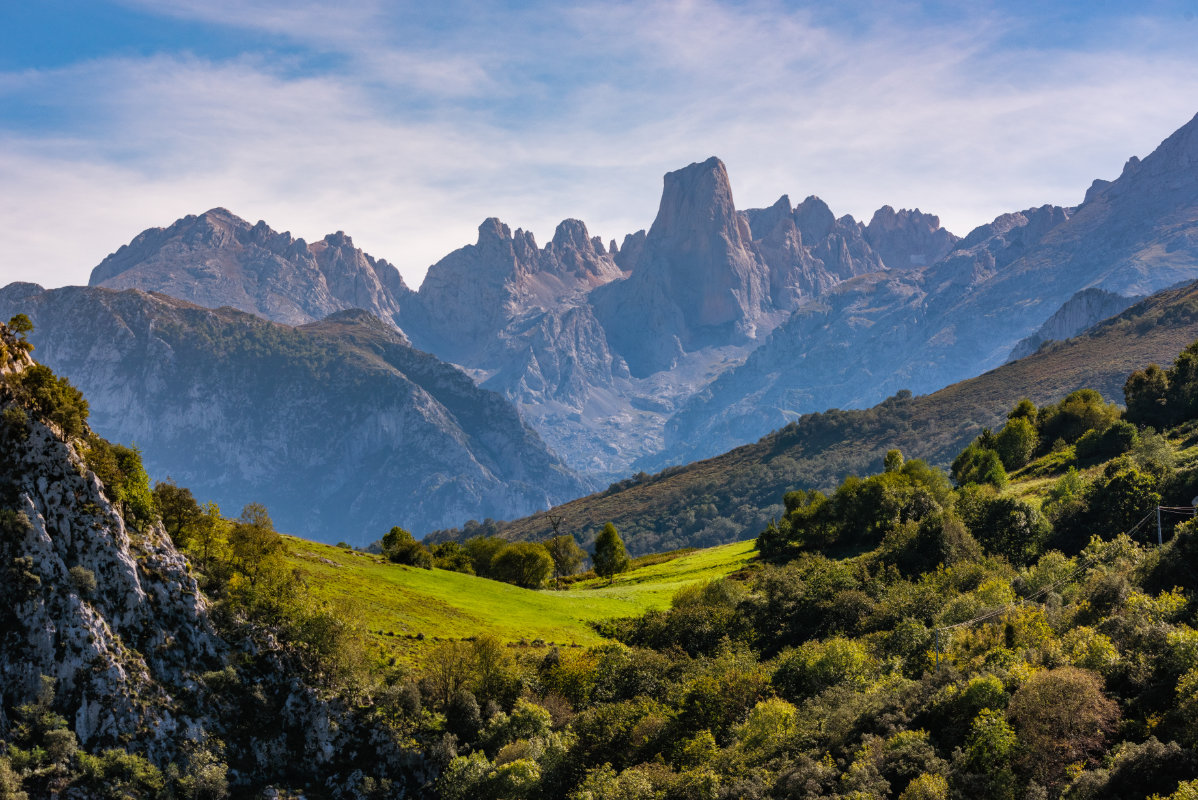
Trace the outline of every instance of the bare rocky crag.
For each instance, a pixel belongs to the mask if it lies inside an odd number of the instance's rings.
[[[211,621],[211,609],[186,561],[157,520],[132,527],[84,459],[83,443],[31,408],[13,387],[34,363],[4,325],[0,325],[0,568],[0,738],[7,739],[20,706],[45,701],[47,685],[53,692],[53,710],[62,715],[85,752],[113,747],[144,755],[157,764],[185,763],[185,752],[214,738],[222,740],[231,783],[246,791],[277,782],[321,786],[334,797],[359,797],[364,768],[417,792],[435,777],[435,770],[344,700],[311,687],[294,659],[263,629],[248,630],[230,641],[219,634]],[[253,686],[253,716],[234,687]]]

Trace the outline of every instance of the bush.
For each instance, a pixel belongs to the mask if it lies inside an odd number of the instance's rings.
[[[383,552],[384,556],[394,563],[432,570],[434,563],[433,556],[422,543],[416,541],[409,532],[399,526],[395,526],[382,538]]]
[[[37,415],[58,426],[68,438],[79,437],[84,433],[89,412],[88,404],[81,392],[64,377],[57,377],[49,368],[36,363],[14,377],[12,382],[17,393]]]
[[[491,567],[493,578],[526,588],[533,589],[542,588],[554,570],[554,562],[543,545],[530,542],[517,542],[509,545],[494,556]]]
[[[70,568],[69,572],[72,584],[79,595],[86,599],[92,597],[96,591],[97,587],[97,583],[94,572],[80,565],[76,565]]]

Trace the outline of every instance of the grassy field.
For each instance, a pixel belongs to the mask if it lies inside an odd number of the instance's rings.
[[[463,638],[489,633],[507,642],[587,646],[601,641],[591,623],[667,607],[675,591],[688,584],[718,578],[742,569],[755,555],[755,542],[747,541],[696,551],[665,562],[639,568],[619,576],[611,584],[601,579],[575,583],[566,590],[533,591],[498,582],[441,570],[427,570],[392,564],[378,556],[285,536],[290,559],[316,597],[350,610],[384,650],[406,662],[434,641]]]

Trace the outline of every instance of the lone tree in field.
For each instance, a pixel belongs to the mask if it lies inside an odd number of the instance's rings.
[[[595,540],[595,548],[592,558],[596,574],[609,579],[609,583],[614,580],[614,575],[627,570],[630,564],[630,560],[625,549],[623,542],[614,524],[608,522]]]

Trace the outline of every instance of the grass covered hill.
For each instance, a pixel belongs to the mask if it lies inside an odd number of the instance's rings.
[[[653,556],[640,559],[610,582],[597,578],[572,583],[567,590],[532,590],[471,575],[439,569],[426,569],[389,563],[383,556],[286,537],[288,561],[321,601],[350,610],[381,650],[404,661],[417,661],[436,642],[490,635],[507,644],[594,645],[603,640],[594,624],[613,618],[638,616],[646,612],[668,608],[675,593],[690,585],[722,578],[744,567],[756,554],[753,540],[687,553],[663,560]]]
[[[1148,363],[1168,363],[1198,335],[1198,284],[1191,284],[1152,296],[1073,339],[1046,344],[1036,354],[922,397],[899,393],[871,409],[812,413],[754,443],[711,459],[621,481],[604,491],[553,508],[552,515],[581,541],[588,543],[607,520],[616,523],[631,553],[645,553],[689,546],[709,546],[750,537],[782,513],[781,495],[795,488],[832,488],[847,474],[865,474],[881,470],[884,453],[892,447],[935,464],[946,465],[982,427],[998,427],[1008,409],[1024,396],[1039,404],[1055,401],[1080,388],[1095,388],[1111,401],[1123,403],[1122,388],[1129,372]],[[509,523],[501,531],[505,538],[538,540],[553,535],[550,514],[540,513]],[[432,540],[462,537],[461,530],[435,533]]]

